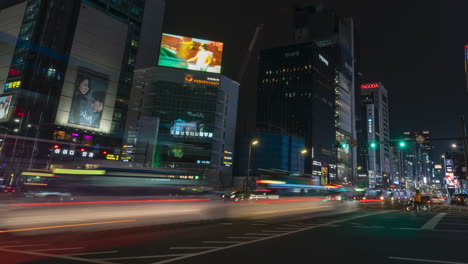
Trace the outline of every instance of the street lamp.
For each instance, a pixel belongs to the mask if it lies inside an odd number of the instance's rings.
[[[450,145],[453,147],[451,148],[456,148],[458,146],[455,144]]]
[[[248,162],[248,164],[247,177],[251,176],[250,175],[250,169],[251,157],[252,147],[258,145],[259,141],[255,139],[256,140],[252,140],[249,145]]]
[[[297,170],[299,173],[299,165],[300,159],[300,155],[304,155],[307,154],[308,150],[307,152],[307,149],[302,149],[299,153],[298,151],[297,158]]]

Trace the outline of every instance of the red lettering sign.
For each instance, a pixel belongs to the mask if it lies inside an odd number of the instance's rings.
[[[379,84],[377,83],[372,83],[370,84],[365,84],[361,85],[361,89],[367,89],[378,88],[379,86]]]

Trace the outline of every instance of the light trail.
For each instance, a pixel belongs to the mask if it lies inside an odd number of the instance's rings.
[[[52,229],[59,228],[74,227],[85,226],[98,225],[109,224],[118,223],[131,222],[138,221],[135,219],[131,219],[127,220],[108,221],[104,222],[95,222],[91,223],[75,224],[64,225],[48,226],[39,227],[27,228],[18,229],[4,230],[0,230],[0,233],[10,233],[17,232],[30,231],[39,230]]]

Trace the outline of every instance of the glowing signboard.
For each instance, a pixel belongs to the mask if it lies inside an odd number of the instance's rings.
[[[372,83],[368,84],[363,84],[361,85],[361,89],[368,89],[379,88],[379,84],[377,83]]]

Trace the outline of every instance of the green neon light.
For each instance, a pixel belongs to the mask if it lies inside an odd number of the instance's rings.
[[[89,170],[71,169],[55,169],[54,168],[53,173],[62,174],[70,174],[89,175],[105,175],[107,171],[103,170]]]

